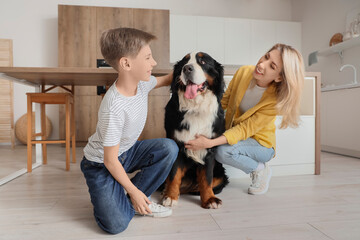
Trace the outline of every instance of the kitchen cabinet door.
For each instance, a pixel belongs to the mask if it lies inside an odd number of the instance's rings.
[[[225,43],[225,39],[224,34],[225,28],[224,26],[225,22],[224,18],[213,17],[209,17],[197,16],[197,50],[208,53],[210,55],[219,62],[223,63],[225,58],[224,55]]]
[[[81,6],[58,5],[58,67],[96,67],[96,9],[92,7]]]
[[[151,33],[157,37],[157,40],[152,41],[150,44],[152,50],[152,54],[157,63],[156,69],[168,69],[170,66],[170,54],[169,27],[169,10],[139,9],[133,9],[134,27],[135,28]]]
[[[280,21],[275,23],[276,27],[276,42],[281,43],[283,43],[291,46],[295,48],[299,51],[301,52],[301,23],[295,22],[280,22]]]
[[[251,38],[252,50],[250,62],[249,64],[255,65],[261,57],[262,56],[276,43],[276,23],[273,21],[255,20],[251,20]]]
[[[195,16],[171,15],[170,16],[170,62],[175,63],[183,58],[187,54],[197,50],[197,17]]]
[[[58,67],[85,67],[96,68],[96,8],[85,6],[58,5]],[[86,106],[79,105],[79,103],[83,103],[80,96],[85,95],[87,99],[91,98],[91,101],[96,101],[96,87],[92,86],[77,86],[75,92],[75,106],[76,138],[77,142],[86,142],[89,135],[84,133],[88,131],[92,131],[90,127],[86,124],[84,124],[84,119],[88,119],[89,115],[93,115],[92,109]],[[65,108],[63,105],[59,105],[59,139],[65,139]],[[65,91],[60,89],[57,91]],[[91,112],[86,112],[87,109]]]
[[[134,9],[134,27],[154,34],[157,38],[157,40],[151,42],[152,54],[157,63],[156,69],[170,69],[170,51],[169,30],[170,26],[169,21],[169,10],[138,9]],[[170,95],[169,87],[164,87],[152,90],[149,94],[147,120],[140,138],[141,140],[145,139],[162,138],[166,136],[164,128],[165,105],[166,105]]]
[[[124,8],[102,7],[96,7],[96,55],[97,59],[103,59],[100,48],[100,39],[102,32],[108,29],[123,27],[133,27],[134,23],[133,18],[133,9],[129,8]]]
[[[247,19],[243,19],[227,18],[225,21],[225,31],[224,35],[225,37],[225,41],[224,64],[233,65],[246,65],[250,64],[251,54],[251,21]]]

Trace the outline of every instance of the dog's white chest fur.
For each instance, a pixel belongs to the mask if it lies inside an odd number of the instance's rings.
[[[181,124],[189,126],[188,130],[184,129],[180,131],[175,130],[174,137],[180,141],[185,142],[195,139],[196,134],[205,136],[209,138],[215,137],[213,135],[213,124],[216,118],[218,111],[218,104],[216,96],[210,91],[208,91],[201,95],[199,95],[194,99],[189,100],[185,98],[183,92],[179,91],[178,93],[179,99],[179,111],[187,111]],[[204,164],[204,158],[207,154],[207,150],[205,149],[195,151],[187,149],[185,150],[187,155],[200,164]]]

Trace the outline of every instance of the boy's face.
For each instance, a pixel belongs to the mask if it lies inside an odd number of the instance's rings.
[[[138,54],[135,58],[128,58],[130,59],[130,63],[131,69],[130,71],[133,76],[136,80],[147,81],[149,81],[153,67],[157,65],[156,61],[153,59],[151,49],[149,45],[144,45],[141,49]]]

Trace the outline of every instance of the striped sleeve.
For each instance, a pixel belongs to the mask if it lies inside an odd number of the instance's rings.
[[[99,119],[98,127],[99,133],[102,139],[103,146],[113,146],[117,145],[120,141],[122,135],[122,131],[124,124],[122,117],[117,114],[116,114],[110,110],[111,111],[104,111],[101,115],[101,119]]]
[[[146,92],[149,92],[156,86],[157,82],[157,80],[155,76],[151,75],[150,78],[151,79],[147,82],[143,82],[146,90],[148,91]]]

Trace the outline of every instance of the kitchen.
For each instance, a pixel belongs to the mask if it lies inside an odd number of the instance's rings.
[[[13,39],[13,67],[59,67],[58,56],[58,4],[108,7],[154,9],[161,9],[170,10],[170,63],[179,58],[182,51],[186,51],[185,43],[176,48],[171,37],[175,28],[171,28],[171,22],[181,17],[184,24],[187,20],[191,25],[191,18],[196,18],[207,21],[243,19],[245,21],[252,21],[284,22],[293,24],[301,29],[295,34],[289,35],[284,33],[282,39],[292,37],[300,49],[305,61],[306,72],[321,72],[321,83],[323,87],[335,85],[345,85],[353,81],[354,73],[349,67],[339,71],[343,65],[348,64],[354,65],[356,69],[360,69],[360,63],[358,59],[360,48],[359,44],[342,51],[342,55],[338,54],[332,54],[325,56],[318,56],[318,62],[309,66],[308,56],[313,52],[329,48],[330,38],[336,33],[347,33],[348,15],[352,15],[355,9],[360,9],[359,1],[327,1],[323,0],[311,1],[280,0],[264,1],[223,1],[217,0],[205,1],[162,1],[158,0],[148,1],[121,1],[117,2],[109,1],[24,1],[18,1],[1,4],[0,17],[1,21],[0,38]],[[322,92],[320,102],[320,138],[322,150],[359,158],[360,141],[358,133],[360,132],[358,121],[360,114],[359,109],[351,107],[359,101],[359,88],[353,88],[326,92]],[[14,82],[14,123],[26,112],[26,92],[33,92],[35,88]],[[244,52],[245,57],[241,54],[229,56],[234,60],[227,62],[224,56],[223,61],[228,65],[255,64],[259,54],[269,47],[259,41],[254,43],[260,48],[254,50],[255,54]],[[47,113],[53,125],[52,138],[59,138],[59,110],[57,106],[47,108]],[[359,226],[351,219],[345,219],[350,222],[350,226]],[[81,159],[81,146],[77,156],[77,162]],[[356,207],[354,218],[359,216],[359,209]],[[221,58],[216,49],[212,54]],[[201,46],[208,47],[205,51],[212,52],[211,46]],[[44,170],[41,168],[34,170],[34,174]],[[220,38],[218,44],[227,46]],[[5,223],[1,220],[0,226],[5,229]],[[223,50],[225,57],[231,50]],[[188,35],[185,40],[191,43],[191,39]],[[18,179],[29,178],[26,174]],[[194,30],[193,26],[189,25],[188,30]],[[324,227],[329,230],[330,223]],[[174,54],[175,49],[181,52]],[[269,26],[262,22],[261,26]],[[356,167],[356,162],[350,162]],[[352,198],[352,203],[358,203]],[[21,143],[17,142],[16,149]],[[160,230],[154,234],[162,233]],[[333,232],[335,239],[337,233]],[[64,168],[62,163],[59,168]],[[316,179],[317,175],[310,178]],[[354,184],[359,184],[358,179]],[[325,173],[328,168],[324,167]],[[8,196],[7,201],[12,198]],[[23,161],[25,167],[25,157]]]

